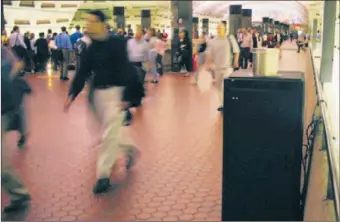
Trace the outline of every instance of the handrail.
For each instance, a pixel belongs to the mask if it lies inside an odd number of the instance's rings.
[[[339,179],[339,168],[336,167],[336,158],[337,153],[334,153],[334,150],[332,140],[333,138],[331,133],[329,116],[327,115],[328,111],[327,105],[324,101],[323,90],[322,85],[319,78],[319,72],[315,67],[313,54],[313,50],[309,47],[312,62],[314,79],[316,88],[317,99],[320,107],[321,109],[321,114],[323,121],[325,137],[326,141],[327,149],[328,161],[332,184],[334,195],[335,210],[336,216],[338,219],[340,214],[339,209],[339,194],[340,188]]]

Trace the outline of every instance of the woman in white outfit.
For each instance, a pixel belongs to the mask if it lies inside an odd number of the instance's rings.
[[[156,32],[154,28],[150,28],[148,31],[148,35],[149,51],[148,55],[150,64],[150,71],[153,75],[153,81],[152,79],[151,83],[158,83],[157,63],[156,61],[157,57],[157,53],[156,46],[157,41]]]
[[[205,61],[205,52],[207,45],[207,44],[206,40],[205,35],[201,35],[199,39],[197,50],[197,69],[195,73],[195,82],[193,83],[197,84],[198,82],[199,75],[200,69],[204,63]]]

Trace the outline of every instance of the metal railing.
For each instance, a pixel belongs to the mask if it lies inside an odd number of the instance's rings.
[[[337,221],[339,221],[339,214],[340,216],[339,207],[339,196],[340,192],[339,179],[339,167],[336,166],[339,164],[339,154],[334,152],[337,150],[332,142],[333,138],[331,130],[330,119],[328,114],[328,110],[327,105],[324,99],[323,89],[322,84],[320,81],[320,77],[318,69],[315,68],[313,53],[313,51],[310,47],[310,53],[312,62],[314,78],[315,85],[316,89],[317,99],[321,112],[321,116],[323,121],[323,126],[324,143],[326,150],[329,169],[328,182],[327,194],[326,198],[334,201],[335,211]]]

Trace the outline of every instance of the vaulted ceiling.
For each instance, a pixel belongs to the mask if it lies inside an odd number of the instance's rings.
[[[253,10],[252,21],[262,21],[262,17],[270,17],[281,22],[296,23],[307,23],[309,17],[313,17],[311,10],[314,14],[318,14],[322,8],[321,6],[323,1],[193,1],[193,13],[197,16],[215,16],[227,18],[229,14],[229,6],[233,4],[240,4],[244,8]],[[20,1],[14,1],[6,0],[8,1],[3,1],[5,5],[12,5],[14,8],[22,6],[26,10],[34,9],[35,11],[41,8],[46,8],[51,9],[55,7],[56,11],[55,12],[70,11],[68,12],[74,11],[74,13],[86,3],[87,7],[111,7],[115,5],[123,6],[140,5],[145,8],[159,6],[168,7],[170,6],[169,1],[107,1],[103,0],[85,1],[28,1],[24,0]],[[13,17],[13,19],[23,19],[23,14],[16,13],[16,15],[11,13],[11,15],[7,14],[6,17]]]
[[[218,15],[226,17],[229,15],[229,5],[242,5],[242,8],[251,9],[253,10],[253,20],[257,21],[261,21],[263,17],[270,17],[276,20],[286,21],[290,23],[303,23],[307,22],[308,18],[308,10],[309,6],[324,1],[194,1],[194,14]]]

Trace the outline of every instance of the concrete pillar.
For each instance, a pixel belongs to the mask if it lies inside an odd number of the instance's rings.
[[[324,1],[323,21],[322,42],[321,64],[320,73],[321,83],[332,82],[333,62],[334,45],[335,39],[335,31],[336,13],[337,1]]]
[[[287,34],[287,30],[286,25],[287,24],[281,23],[281,33],[283,33]]]
[[[5,27],[5,23],[4,10],[3,1],[1,1],[1,31],[3,31]]]
[[[250,9],[242,9],[242,28],[247,28],[252,27],[252,10]]]
[[[237,30],[240,28],[242,28],[242,5],[230,5],[229,8],[229,32],[227,32],[231,35],[237,35]]]
[[[141,10],[141,25],[143,29],[149,29],[151,26],[151,11],[149,10]]]
[[[269,32],[269,18],[267,17],[263,17],[262,20],[263,33],[265,33]]]
[[[202,21],[202,28],[203,32],[204,32],[209,35],[210,34],[209,31],[209,19],[207,18],[203,18]]]
[[[279,33],[284,33],[284,24],[280,22],[278,24],[278,30],[281,32]]]
[[[119,29],[124,29],[125,31],[125,8],[123,7],[114,7],[113,11],[114,17],[114,28]]]
[[[269,23],[268,21],[269,27],[269,29],[268,29],[271,34],[273,31],[273,19],[271,18],[269,18]]]
[[[274,32],[277,32],[275,31],[280,30],[280,22],[278,21],[274,21]]]
[[[317,19],[313,19],[312,32],[312,49],[315,49],[316,47],[316,42],[317,34],[318,26],[317,28],[318,24],[318,20]]]
[[[199,34],[200,35],[198,31],[199,19],[198,17],[193,17],[192,21],[193,25],[193,31],[192,29],[193,33],[193,38],[195,39],[199,38]]]
[[[227,27],[227,21],[223,20],[221,21],[224,26],[225,30],[228,30],[226,29]]]
[[[179,38],[178,33],[179,35],[179,30],[184,28],[188,31],[190,39],[191,37],[192,39],[192,20],[193,14],[192,16],[193,9],[192,0],[186,1],[173,0],[172,2],[171,0],[171,8],[170,6],[172,17],[172,36],[171,49],[172,47],[171,54],[171,70],[173,71],[177,71],[177,63],[175,63],[176,53],[178,48]]]

